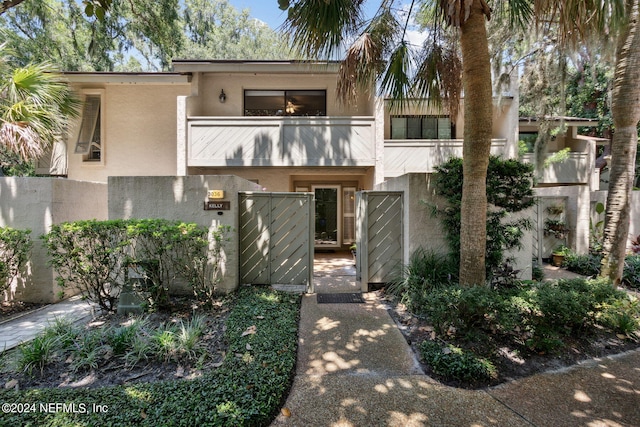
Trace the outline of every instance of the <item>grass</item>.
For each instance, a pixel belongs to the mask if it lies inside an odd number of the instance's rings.
[[[245,426],[268,425],[276,414],[290,387],[295,369],[299,307],[300,297],[257,287],[246,287],[239,290],[236,302],[228,319],[225,339],[229,344],[229,349],[221,366],[194,380],[169,381],[94,389],[33,389],[21,391],[0,390],[0,401],[37,405],[50,402],[60,402],[80,408],[87,408],[87,412],[58,411],[54,413],[39,411],[24,413],[0,413],[0,425],[43,426],[55,427],[100,425],[109,426],[189,426],[200,425],[223,426]],[[183,326],[187,330],[196,326],[192,323],[180,326],[176,335],[181,335]],[[91,412],[96,405],[103,405],[107,412]],[[256,329],[254,334],[242,334],[249,328]],[[190,340],[185,331],[185,343]]]

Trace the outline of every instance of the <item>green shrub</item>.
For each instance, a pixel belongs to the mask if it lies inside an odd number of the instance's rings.
[[[501,265],[505,262],[504,255],[505,251],[521,247],[521,239],[525,231],[533,226],[528,218],[510,218],[510,214],[522,211],[534,205],[533,180],[533,166],[511,159],[504,159],[494,156],[490,156],[487,177],[487,202],[488,200],[486,258],[487,276],[490,280],[501,273]],[[446,197],[449,207],[439,210],[434,208],[434,214],[440,217],[444,227],[451,254],[457,264],[460,251],[460,205],[462,197],[462,158],[453,158],[436,168],[436,177],[435,186],[437,194]]]
[[[570,271],[586,276],[597,276],[600,271],[602,256],[601,254],[590,253],[581,255],[571,251],[565,256],[563,266],[565,267]]]
[[[425,340],[419,344],[419,350],[422,358],[429,366],[434,373],[448,380],[460,381],[473,384],[482,383],[489,381],[496,376],[496,368],[491,362],[453,345],[443,345],[437,342],[429,340]]]
[[[0,293],[8,290],[14,280],[18,276],[28,260],[28,256],[32,247],[32,242],[29,236],[32,230],[21,230],[5,227],[0,227]]]
[[[52,225],[50,232],[43,236],[44,245],[50,257],[50,263],[56,272],[58,284],[62,287],[77,286],[87,299],[98,304],[100,308],[109,311],[115,311],[117,302],[117,294],[123,283],[125,277],[123,263],[126,248],[130,243],[127,238],[124,220],[99,221],[91,220]]]
[[[212,233],[211,244],[208,239],[208,228],[196,224],[158,219],[129,220],[81,221],[54,225],[49,233],[42,237],[50,258],[50,263],[57,272],[60,286],[76,285],[87,299],[96,303],[106,311],[116,311],[117,296],[125,285],[129,285],[148,299],[149,307],[162,306],[168,302],[168,291],[170,283],[178,277],[193,286],[194,294],[203,302],[211,302],[220,278],[219,264],[222,256],[222,245],[228,238],[224,235],[230,228],[224,227]]]
[[[602,324],[617,333],[629,336],[633,333],[640,329],[640,305],[637,299],[628,299],[623,299],[615,300],[602,306],[598,318],[598,323]]]
[[[447,285],[454,283],[457,279],[458,270],[457,265],[449,256],[437,253],[431,250],[426,250],[423,248],[419,248],[411,255],[409,263],[405,266],[402,271],[389,287],[389,292],[399,297],[401,302],[407,305],[410,310],[420,312],[425,303],[427,295],[432,289]]]
[[[136,317],[130,324],[124,326],[120,326],[112,328],[105,333],[105,339],[115,355],[124,355],[133,347],[133,343],[137,334],[138,334],[140,330],[146,324],[145,320]]]
[[[626,257],[625,264],[623,272],[622,282],[631,288],[640,289],[640,255],[631,255]]]
[[[39,368],[41,374],[44,367],[50,360],[57,345],[56,338],[51,336],[43,335],[39,335],[29,342],[22,344],[19,348],[19,354],[17,362],[18,369],[31,375],[34,368]]]

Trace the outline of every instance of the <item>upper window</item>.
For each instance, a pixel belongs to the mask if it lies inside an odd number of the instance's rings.
[[[326,116],[326,90],[245,90],[244,95],[244,116]]]
[[[82,120],[74,153],[83,155],[85,161],[100,161],[102,157],[101,124],[101,95],[95,94],[90,94],[85,97],[82,114]]]
[[[391,139],[452,139],[452,135],[455,135],[454,126],[448,116],[391,116]]]

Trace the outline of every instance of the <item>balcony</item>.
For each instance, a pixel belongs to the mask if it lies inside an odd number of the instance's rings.
[[[203,167],[281,166],[375,166],[375,125],[373,117],[188,117],[188,166]]]
[[[387,178],[399,176],[408,173],[429,173],[435,171],[435,167],[445,162],[452,157],[462,157],[462,152],[463,140],[385,140],[384,149],[384,174]],[[506,143],[506,139],[492,139],[491,154],[498,155],[503,154]]]
[[[566,159],[552,163],[543,168],[542,175],[538,179],[538,184],[588,184],[593,177],[595,166],[595,155],[590,151],[582,152],[570,151]],[[534,163],[534,154],[525,154],[521,160],[528,163]],[[554,153],[546,155],[547,159]]]

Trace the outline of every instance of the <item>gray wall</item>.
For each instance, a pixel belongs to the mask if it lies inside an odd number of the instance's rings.
[[[376,186],[374,190],[389,191],[403,191],[405,203],[404,222],[404,264],[408,263],[411,254],[420,247],[433,250],[439,253],[447,253],[449,249],[447,243],[444,229],[439,218],[432,215],[432,206],[436,206],[442,210],[447,204],[445,200],[435,194],[432,174],[414,173],[390,179]],[[526,232],[522,240],[523,249],[519,251],[511,251],[505,255],[515,259],[515,268],[521,270],[520,277],[526,280],[531,278],[532,252],[532,232]],[[518,214],[524,216],[533,214],[532,210]]]
[[[196,223],[214,229],[221,225],[232,226],[231,241],[224,245],[223,279],[218,288],[224,292],[229,292],[237,288],[239,284],[238,233],[239,218],[238,211],[238,191],[260,191],[261,186],[235,176],[215,175],[191,175],[193,176],[141,177],[109,177],[108,192],[109,219],[148,218],[161,218]],[[223,200],[230,202],[231,209],[222,211],[204,210],[204,206],[209,190],[224,190],[225,196]]]
[[[56,285],[53,270],[46,265],[48,258],[39,238],[48,232],[53,224],[84,219],[107,219],[107,189],[106,184],[51,178],[19,177],[1,177],[0,182],[0,226],[21,229],[32,229],[31,237],[34,242],[31,259],[25,273],[4,297],[5,300],[14,299],[30,302],[48,303],[56,301],[59,297],[60,288]],[[77,292],[72,289],[65,289],[66,296]]]
[[[373,190],[386,191],[404,191],[404,219],[404,264],[408,263],[410,255],[421,246],[425,248],[432,249],[440,253],[448,253],[448,248],[444,231],[438,218],[432,215],[432,206],[444,207],[447,203],[442,197],[436,196],[432,180],[432,175],[424,173],[412,173],[390,179],[376,186]]]

